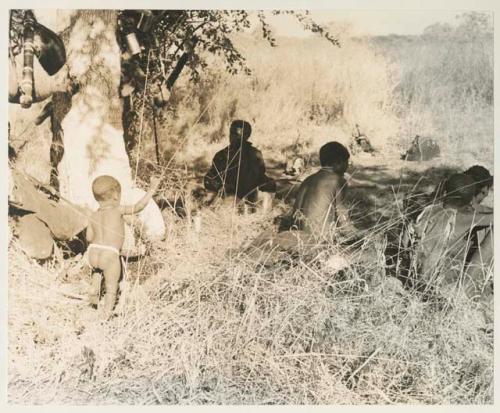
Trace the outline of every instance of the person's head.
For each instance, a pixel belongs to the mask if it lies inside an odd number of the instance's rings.
[[[252,131],[251,124],[243,120],[236,120],[231,123],[230,130],[230,143],[240,143],[248,140],[251,135]]]
[[[444,201],[447,206],[458,208],[471,204],[474,194],[474,180],[468,175],[461,173],[451,175],[445,182],[443,187],[444,197]]]
[[[106,175],[102,175],[93,180],[92,188],[93,194],[96,200],[101,204],[107,204],[116,202],[120,202],[121,192],[121,187],[119,182],[114,178],[110,176]]]
[[[490,190],[493,185],[493,177],[487,169],[479,165],[474,165],[465,171],[464,174],[468,175],[473,179],[475,183],[474,188],[474,202],[479,204],[484,198],[486,198]]]
[[[329,142],[321,147],[319,153],[320,163],[322,167],[329,167],[333,169],[336,173],[340,174],[344,174],[347,169],[349,161],[350,155],[346,147],[338,142],[332,141],[334,142]]]

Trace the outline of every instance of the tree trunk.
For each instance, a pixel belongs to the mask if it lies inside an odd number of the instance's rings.
[[[95,177],[106,174],[114,176],[122,185],[122,203],[134,203],[145,193],[136,187],[125,146],[122,119],[123,106],[119,94],[119,86],[121,74],[121,55],[116,36],[117,30],[117,12],[112,10],[50,10],[48,11],[34,11],[38,20],[62,35],[66,50],[68,74],[79,83],[78,92],[72,96],[65,92],[55,93],[52,97],[52,105],[50,133],[52,140],[50,152],[50,159],[52,166],[57,168],[58,176],[52,174],[51,183],[58,186],[62,196],[75,204],[96,209],[98,205],[93,196],[91,186]],[[157,205],[152,200],[139,216],[145,235],[151,238],[164,237],[165,227],[161,213]],[[35,117],[40,108],[34,106],[26,117]],[[47,128],[48,121],[43,125]]]
[[[67,49],[67,63],[70,74],[78,79],[81,86],[79,92],[70,99],[58,99],[54,103],[53,129],[59,130],[64,149],[64,154],[58,167],[61,194],[73,202],[94,208],[98,207],[90,190],[93,177],[103,174],[113,175],[118,179],[124,188],[130,188],[132,183],[130,166],[124,148],[121,120],[122,106],[118,96],[118,89],[120,77],[120,52],[115,38],[116,24],[116,15],[114,11],[70,11],[72,24],[65,42]]]
[[[117,12],[110,10],[79,11],[69,11],[71,24],[66,42],[67,54],[67,63],[70,75],[76,78],[80,85],[79,92],[72,97],[69,108],[67,102],[60,102],[62,117],[55,118],[56,130],[60,125],[64,154],[58,167],[61,194],[73,202],[93,208],[97,207],[91,188],[92,181],[99,175],[112,175],[122,184],[122,203],[134,203],[143,195],[143,191],[136,188],[124,142],[122,119],[123,106],[119,96],[119,86],[121,74],[121,53],[116,39],[117,27]],[[152,200],[149,205],[140,215],[146,235],[153,237],[164,237],[165,228],[161,212]]]

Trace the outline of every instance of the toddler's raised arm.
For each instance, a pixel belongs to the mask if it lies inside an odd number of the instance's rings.
[[[120,211],[123,215],[127,215],[134,214],[141,212],[147,205],[152,198],[153,195],[156,191],[159,186],[160,182],[159,178],[152,178],[150,183],[151,187],[141,199],[135,204],[126,206],[127,205],[120,206]]]

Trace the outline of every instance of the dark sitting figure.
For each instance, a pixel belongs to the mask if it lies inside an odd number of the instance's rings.
[[[207,190],[213,193],[217,193],[223,196],[228,195],[234,195],[247,203],[255,203],[258,197],[257,190],[268,192],[275,192],[276,188],[276,183],[266,176],[266,170],[264,160],[261,152],[253,146],[248,140],[251,134],[251,126],[248,122],[241,120],[234,120],[230,127],[230,143],[228,146],[216,153],[213,159],[211,168],[204,177],[204,185]]]
[[[322,146],[319,153],[321,168],[318,172],[308,177],[300,186],[292,213],[293,224],[298,228],[314,235],[319,238],[323,238],[329,234],[331,235],[337,231],[350,233],[353,228],[349,218],[347,209],[344,204],[345,195],[347,190],[347,183],[343,175],[347,169],[350,155],[346,147],[337,142],[330,142]]]

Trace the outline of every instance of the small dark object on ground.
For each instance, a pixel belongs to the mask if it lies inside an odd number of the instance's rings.
[[[434,139],[430,138],[423,138],[418,135],[417,134],[411,144],[410,148],[401,157],[402,160],[409,161],[427,161],[436,158],[440,156],[440,148],[438,144]]]

